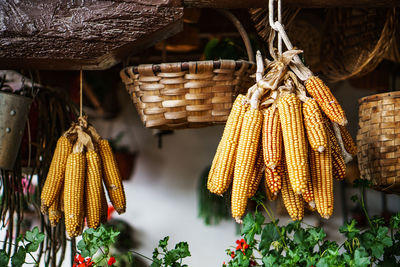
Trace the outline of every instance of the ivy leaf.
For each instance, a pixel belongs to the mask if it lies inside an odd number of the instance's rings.
[[[33,252],[37,251],[38,247],[39,249],[39,244],[38,242],[35,242],[27,244],[26,248],[26,252]]]
[[[355,250],[354,256],[354,260],[355,266],[360,267],[366,267],[370,265],[370,261],[368,255],[368,254],[363,247],[360,247]]]
[[[396,214],[397,215],[392,216],[390,220],[390,224],[393,229],[398,229],[400,224],[400,212]]]
[[[0,266],[6,266],[8,265],[9,257],[5,251],[4,250],[0,250]]]
[[[351,195],[351,199],[354,203],[358,201],[359,199],[357,195],[353,195],[352,197]]]
[[[152,265],[151,263],[150,267],[161,267],[162,263],[162,261],[158,259],[154,259],[156,260],[153,259]]]
[[[264,256],[262,260],[265,266],[267,267],[272,266],[270,267],[275,266],[276,266],[276,265],[278,258],[276,256],[272,255],[266,255],[268,256]]]
[[[387,235],[388,231],[388,227],[379,227],[377,231],[376,232],[371,230],[365,232],[361,235],[364,247],[371,250],[372,254],[375,258],[379,258],[383,255],[385,247],[389,247],[392,246],[392,242],[391,238]]]
[[[298,229],[295,233],[293,237],[293,241],[297,244],[303,244],[304,241],[306,237],[305,238],[306,234],[305,231],[302,229]]]
[[[311,247],[314,247],[319,241],[323,241],[326,236],[326,234],[322,228],[312,228],[308,230],[308,233],[309,235],[305,241],[309,243]]]
[[[357,223],[357,221],[353,219],[350,224],[346,223],[344,225],[339,228],[340,233],[346,234],[345,235],[348,239],[352,239],[357,236],[360,232],[360,230],[355,227]]]
[[[263,254],[267,253],[269,251],[271,243],[275,241],[279,240],[280,236],[273,223],[267,223],[269,224],[265,225],[261,235],[261,241],[259,245],[259,249],[262,253]]]
[[[246,242],[250,245],[252,245],[254,241],[254,238],[255,234],[260,234],[262,229],[262,225],[265,219],[265,217],[259,212],[255,212],[255,216],[254,217],[250,214],[248,213],[243,220],[243,227],[241,233],[245,238]]]
[[[19,247],[16,253],[12,256],[11,261],[11,265],[14,267],[23,267],[21,266],[25,263],[26,253],[25,249],[21,246],[22,247]]]
[[[183,258],[191,256],[191,254],[189,250],[189,246],[187,242],[181,242],[177,244],[176,243],[175,249],[177,252],[180,258]]]
[[[166,236],[166,238],[165,236],[163,240],[162,238],[159,242],[159,247],[163,249],[165,251],[166,248],[168,244],[169,238],[169,236]]]

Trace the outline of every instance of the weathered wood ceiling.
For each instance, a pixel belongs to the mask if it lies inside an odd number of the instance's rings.
[[[181,31],[183,23],[183,7],[238,8],[261,7],[267,7],[269,1],[251,0],[130,0],[43,0],[39,1],[25,0],[2,0],[0,4],[0,69],[18,69],[22,68],[51,69],[107,69],[125,59],[130,55],[138,54],[144,49],[156,43]],[[354,7],[400,6],[400,0],[282,0],[283,5],[315,8],[341,6]]]
[[[119,62],[129,54],[144,48],[181,31],[182,25],[183,7],[177,7],[174,0],[136,1],[130,0],[121,1],[87,0],[83,1],[67,0],[43,0],[39,1],[23,0],[0,1],[0,68],[80,69],[81,65],[85,69],[106,69]]]

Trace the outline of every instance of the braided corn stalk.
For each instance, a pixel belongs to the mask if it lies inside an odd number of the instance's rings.
[[[318,211],[322,218],[328,219],[332,215],[334,203],[333,202],[333,190],[332,167],[332,160],[331,149],[329,145],[326,150],[321,153],[314,150],[310,151],[310,160],[312,179],[316,207]]]
[[[101,220],[102,200],[101,194],[104,193],[102,189],[102,185],[101,166],[100,156],[94,150],[86,152],[86,160],[87,164],[85,186],[85,197],[86,211],[87,223],[88,227],[96,229],[100,224]]]
[[[321,152],[327,147],[328,137],[324,125],[324,121],[319,107],[315,99],[309,98],[303,105],[304,123],[309,143],[312,149]]]
[[[347,124],[347,120],[344,111],[330,90],[325,84],[322,80],[315,76],[311,76],[306,82],[306,87],[307,91],[318,103],[321,108],[331,121],[335,122],[343,126]]]
[[[303,124],[303,118],[301,110],[301,102],[295,94],[289,93],[278,99],[278,104],[277,104],[281,121],[284,145],[286,162],[291,185],[296,194],[300,194],[305,192],[307,184],[308,167],[307,150],[307,144]]]
[[[274,106],[270,106],[270,107],[266,109],[264,113],[264,117],[262,133],[262,140],[264,160],[266,167],[273,169],[278,165],[281,160],[282,156],[282,132],[281,125],[278,112]]]
[[[261,111],[251,108],[245,112],[239,140],[238,149],[236,157],[236,164],[234,170],[233,186],[232,191],[231,203],[232,215],[238,223],[240,222],[242,217],[245,212],[247,204],[249,188],[250,187],[251,173],[252,169],[255,164],[260,139],[263,117]]]
[[[216,157],[213,161],[209,175],[208,181],[210,192],[221,195],[228,189],[232,181],[239,138],[243,122],[244,115],[248,107],[242,103],[247,98],[243,95],[238,95],[234,103],[226,124],[223,135],[217,150]]]
[[[84,211],[83,203],[84,199],[85,171],[86,158],[82,150],[75,151],[75,146],[74,148],[74,152],[68,156],[67,163],[65,174],[64,204],[65,220],[65,225],[67,233],[70,238],[75,237],[80,234],[82,227]]]
[[[65,136],[61,136],[58,140],[57,143],[46,180],[41,194],[41,210],[43,214],[47,213],[48,208],[53,204],[59,194],[64,183],[64,181],[67,159],[72,150],[72,145],[69,141]]]
[[[281,191],[282,197],[285,207],[293,221],[299,220],[303,220],[302,219],[304,215],[304,202],[302,196],[298,194],[296,194],[293,190],[288,177],[285,172],[285,174],[282,178],[282,187]]]
[[[116,211],[120,214],[125,212],[126,206],[126,201],[125,194],[120,173],[116,162],[110,146],[108,141],[104,139],[101,139],[98,144],[102,163],[103,177],[109,197]]]
[[[357,147],[352,137],[346,127],[344,126],[339,125],[339,127],[343,142],[345,148],[347,152],[351,154],[352,156],[356,156],[357,154]]]

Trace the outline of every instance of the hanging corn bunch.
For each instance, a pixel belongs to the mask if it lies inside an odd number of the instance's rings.
[[[64,215],[66,230],[69,237],[74,237],[80,234],[84,227],[85,218],[89,228],[96,228],[102,223],[106,221],[107,215],[107,201],[103,187],[103,182],[106,187],[110,200],[118,214],[125,212],[126,204],[125,195],[120,174],[109,144],[107,140],[101,138],[94,128],[88,124],[85,117],[79,117],[78,123],[73,123],[69,130],[64,133],[59,139],[54,153],[49,172],[44,185],[41,196],[41,210],[43,214],[48,214],[52,226],[56,225]]]
[[[258,189],[262,176],[264,176],[263,184],[268,200],[275,200],[280,191],[288,213],[293,220],[302,220],[305,207],[318,213],[327,220],[333,213],[333,178],[340,180],[344,178],[346,165],[349,157],[356,154],[356,146],[345,127],[347,120],[344,111],[327,86],[307,69],[296,62],[295,57],[303,51],[290,49],[278,55],[270,43],[270,53],[275,61],[267,61],[266,69],[260,52],[257,53],[257,63],[256,84],[249,88],[247,95],[239,95],[234,104],[212,164],[208,179],[207,187],[213,193],[221,195],[232,186],[231,203],[231,215],[239,224],[246,210],[248,200]]]

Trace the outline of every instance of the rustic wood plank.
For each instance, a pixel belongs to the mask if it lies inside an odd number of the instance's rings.
[[[282,5],[287,6],[293,7],[310,8],[320,8],[343,7],[393,7],[400,6],[400,0],[332,0],[282,0]],[[184,6],[186,7],[209,8],[256,8],[261,7],[268,8],[268,0],[259,1],[261,0],[183,0]]]
[[[177,0],[155,0],[151,1],[137,0],[124,0],[116,1],[104,0],[70,1],[62,0],[43,0],[39,1],[21,0],[0,1],[0,68],[79,69],[82,65],[83,69],[106,69],[123,60],[127,55],[136,53],[145,48],[182,30],[183,16],[183,8],[178,6],[181,3]]]

